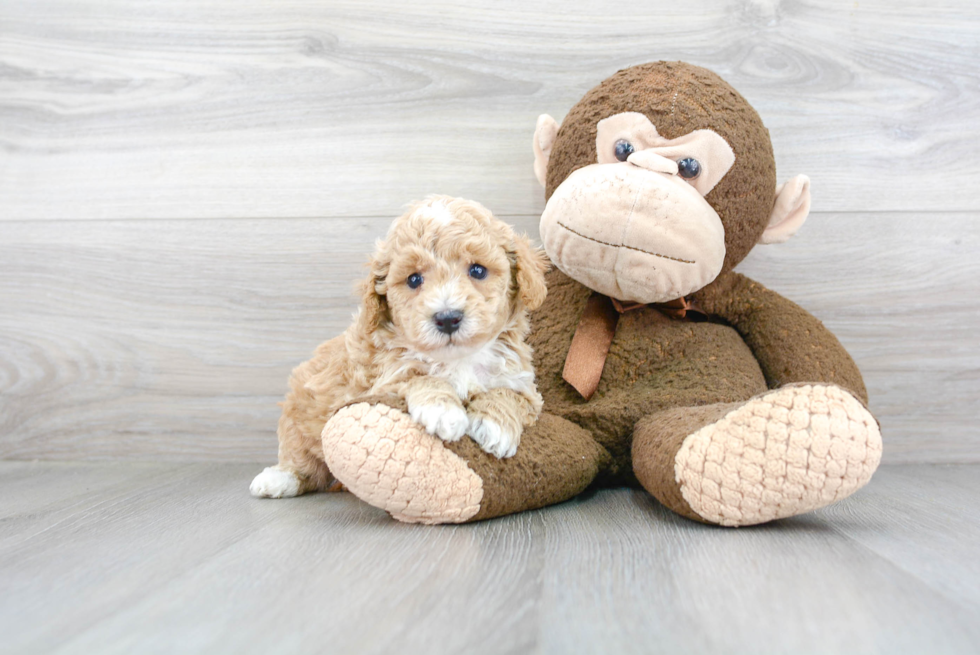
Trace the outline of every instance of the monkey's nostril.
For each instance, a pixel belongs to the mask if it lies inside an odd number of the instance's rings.
[[[433,320],[438,330],[448,335],[452,334],[458,330],[464,317],[464,312],[457,310],[438,312],[433,316]]]

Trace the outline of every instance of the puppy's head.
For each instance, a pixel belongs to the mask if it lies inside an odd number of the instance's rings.
[[[546,295],[544,276],[548,261],[542,250],[533,248],[525,236],[515,234],[510,226],[494,218],[488,210],[476,202],[444,196],[431,196],[410,207],[406,213],[394,221],[385,239],[379,242],[371,263],[371,275],[363,284],[362,329],[374,334],[376,341],[394,340],[396,344],[438,358],[450,357],[478,348],[492,340],[517,319],[522,320],[526,311],[540,306]]]

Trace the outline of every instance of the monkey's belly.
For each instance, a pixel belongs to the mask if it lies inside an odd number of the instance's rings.
[[[622,317],[607,359],[596,397],[602,399],[625,395],[656,398],[661,407],[728,402],[750,397],[766,389],[765,379],[754,355],[736,331],[725,324],[672,320],[653,310],[626,314]]]
[[[627,468],[633,427],[640,418],[668,408],[744,401],[767,389],[765,379],[756,359],[739,334],[729,326],[715,323],[672,320],[654,310],[645,309],[627,313],[621,317],[596,394],[587,403],[567,384],[560,385],[545,396],[545,411],[560,415],[591,431],[596,440],[605,446],[618,462],[617,468]]]

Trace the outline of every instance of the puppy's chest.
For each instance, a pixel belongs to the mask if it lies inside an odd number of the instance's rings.
[[[490,351],[480,351],[470,356],[447,362],[435,362],[430,365],[429,375],[446,381],[453,387],[460,399],[466,399],[477,393],[481,393],[493,388],[504,387],[520,390],[525,389],[529,382],[533,383],[533,377],[521,370],[503,354]]]

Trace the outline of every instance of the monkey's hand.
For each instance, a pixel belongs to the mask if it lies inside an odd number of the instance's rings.
[[[738,331],[755,356],[771,389],[795,383],[814,383],[835,384],[850,391],[863,402],[867,403],[867,392],[859,369],[836,337],[815,317],[794,303],[745,276],[734,272],[728,272],[721,275],[712,283],[692,296],[705,312],[722,318]]]

